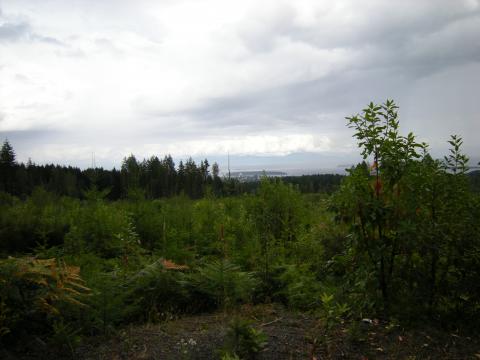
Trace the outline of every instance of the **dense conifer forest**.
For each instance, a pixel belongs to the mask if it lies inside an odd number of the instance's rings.
[[[106,170],[102,168],[90,168],[83,170],[74,167],[54,165],[36,165],[30,161],[26,164],[15,162],[15,152],[8,140],[5,140],[0,153],[2,171],[0,177],[0,191],[22,198],[31,195],[35,189],[42,188],[49,192],[57,195],[83,199],[87,190],[95,188],[101,191],[107,190],[106,198],[113,201],[126,198],[130,196],[140,196],[146,199],[155,199],[171,197],[183,194],[193,199],[203,198],[209,191],[218,197],[254,192],[259,187],[259,181],[253,181],[243,182],[236,178],[227,176],[221,176],[219,166],[215,162],[211,167],[207,159],[202,160],[198,166],[192,158],[182,161],[176,166],[171,156],[167,155],[161,161],[156,155],[139,162],[133,154],[124,159],[120,170]],[[322,174],[318,175],[288,176],[283,178],[283,182],[294,184],[303,193],[325,192],[330,193],[337,189],[343,176],[336,174]]]
[[[0,157],[0,358],[121,358],[113,353],[95,353],[101,346],[94,339],[122,354],[123,358],[155,358],[146,347],[153,325],[161,337],[189,326],[183,319],[196,319],[204,331],[194,336],[189,333],[172,345],[165,341],[156,358],[176,359],[327,358],[464,358],[479,357],[480,293],[480,201],[478,172],[469,173],[467,156],[462,152],[462,138],[454,135],[449,139],[450,151],[443,159],[433,159],[426,143],[418,143],[414,135],[400,130],[397,106],[390,99],[383,104],[372,104],[347,120],[364,161],[349,169],[346,176],[324,175],[264,179],[254,183],[244,183],[220,175],[219,165],[203,160],[197,165],[191,158],[176,165],[171,156],[140,161],[132,155],[124,159],[121,169],[106,170],[16,163],[14,148],[5,140]],[[298,341],[298,355],[280,353],[281,342],[273,331],[294,331],[293,322],[309,333]],[[213,324],[211,314],[222,314],[224,326],[214,331],[222,340],[204,335]],[[417,340],[404,334],[429,327],[433,340]],[[388,345],[372,345],[380,333]]]

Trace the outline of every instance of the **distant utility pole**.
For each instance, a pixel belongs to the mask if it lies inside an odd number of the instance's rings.
[[[91,165],[92,169],[96,169],[96,161],[95,154],[96,153],[92,152]]]
[[[230,167],[230,159],[229,152],[227,153],[228,165],[228,178],[230,181],[231,176]]]
[[[92,185],[95,186],[94,184],[96,184],[97,178],[96,163],[95,152],[92,152],[91,155],[91,168],[93,171],[89,174],[89,178]]]

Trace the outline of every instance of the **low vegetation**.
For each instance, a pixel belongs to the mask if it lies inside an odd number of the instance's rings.
[[[480,199],[468,176],[468,158],[462,153],[460,136],[451,136],[450,153],[442,160],[433,159],[426,144],[418,142],[413,134],[401,135],[396,104],[389,100],[384,105],[369,104],[360,114],[347,118],[365,161],[350,169],[338,188],[319,193],[301,193],[302,179],[295,185],[276,179],[263,178],[255,188],[234,194],[228,191],[228,179],[219,179],[218,170],[210,177],[207,162],[202,162],[203,180],[181,185],[189,191],[181,191],[141,178],[149,163],[140,166],[131,158],[125,160],[120,175],[126,185],[112,198],[108,188],[90,180],[86,190],[73,181],[72,194],[38,185],[30,190],[14,191],[15,176],[28,172],[26,166],[16,164],[13,149],[5,144],[0,154],[2,170],[0,205],[0,340],[7,354],[23,354],[44,344],[58,356],[81,357],[76,349],[94,337],[121,336],[123,330],[134,325],[161,324],[183,317],[220,311],[235,319],[218,333],[224,338],[214,353],[218,359],[249,359],[268,353],[271,339],[262,328],[298,313],[308,314],[308,356],[333,356],[339,351],[338,339],[364,343],[370,327],[413,329],[427,325],[452,333],[462,330],[474,334],[480,324]],[[287,313],[259,324],[255,315],[245,313],[245,305],[281,304]],[[184,358],[192,358],[197,342],[186,338],[174,346]],[[93,176],[102,176],[102,171],[90,170]]]

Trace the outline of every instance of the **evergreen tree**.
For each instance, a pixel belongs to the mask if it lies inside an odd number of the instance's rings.
[[[200,166],[200,170],[202,177],[203,182],[206,183],[209,175],[209,163],[207,159],[203,160],[205,161],[201,161]]]
[[[177,193],[179,194],[185,191],[185,167],[182,160],[181,160],[178,167],[178,174],[177,189]]]
[[[137,191],[138,191],[140,187],[141,167],[133,154],[131,154],[128,158],[124,158],[121,169],[123,183],[123,187],[126,195],[131,195]]]
[[[16,156],[12,146],[10,144],[6,138],[5,140],[2,147],[0,151],[0,162],[2,166],[14,167],[16,163],[15,160]]]
[[[186,194],[192,198],[196,198],[199,197],[201,190],[201,173],[194,160],[190,157],[185,164],[185,188]]]
[[[175,194],[176,188],[177,176],[177,172],[175,168],[175,164],[171,155],[167,155],[169,156],[165,156],[162,163],[166,171],[166,183],[165,196],[171,196]]]
[[[15,158],[15,153],[12,147],[6,138],[0,151],[0,189],[7,192],[14,193],[15,191],[15,169],[16,165]]]
[[[213,191],[216,196],[220,196],[222,193],[222,188],[223,184],[221,179],[219,176],[219,166],[215,161],[212,166],[212,172],[213,178],[212,183]]]

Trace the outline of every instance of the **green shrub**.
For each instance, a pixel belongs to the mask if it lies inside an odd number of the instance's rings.
[[[251,300],[255,288],[259,283],[252,273],[241,271],[240,267],[226,260],[216,260],[206,264],[199,268],[197,272],[191,274],[188,278],[188,280],[193,288],[200,293],[213,299],[218,306],[228,307],[233,306],[239,303]]]
[[[133,253],[138,246],[139,240],[129,215],[125,212],[105,203],[100,199],[89,200],[89,202],[77,210],[73,218],[72,225],[65,239],[65,249],[67,253],[76,254],[86,252],[93,252],[103,257],[107,258],[128,255]]]
[[[0,251],[4,251],[10,254],[19,252],[23,253],[28,252],[40,244],[48,247],[63,244],[65,234],[69,231],[71,211],[76,207],[77,200],[62,198],[47,192],[41,188],[37,188],[33,193],[31,197],[24,201],[20,201],[12,197],[3,196],[3,200],[0,198]]]
[[[189,293],[182,282],[184,275],[177,270],[166,269],[162,264],[162,260],[157,260],[138,271],[130,275],[126,283],[126,296],[125,298],[127,307],[126,316],[129,319],[142,320],[152,322],[168,319],[171,316],[183,311],[196,311],[195,307]]]
[[[318,310],[319,322],[317,337],[314,342],[315,344],[318,340],[325,349],[328,355],[330,354],[329,344],[332,342],[335,330],[349,313],[350,309],[347,304],[336,302],[333,294],[329,294],[325,292],[321,294],[320,299],[321,305]]]
[[[305,310],[313,309],[320,305],[320,296],[322,291],[322,287],[319,281],[311,271],[308,265],[301,265],[297,266],[293,265],[289,265],[283,273],[278,277],[283,287],[278,293],[284,296],[289,306],[293,308]]]
[[[262,350],[267,343],[267,337],[263,332],[252,327],[250,321],[239,318],[235,318],[228,326],[224,348],[224,357],[236,359],[235,357],[242,359],[251,359],[255,358],[256,354]]]
[[[417,321],[426,317],[449,319],[460,321],[479,318],[480,281],[477,270],[480,263],[480,209],[477,195],[473,194],[466,174],[468,158],[461,151],[462,139],[454,134],[448,142],[451,146],[449,155],[442,161],[433,159],[428,152],[427,143],[418,144],[412,132],[405,136],[400,134],[397,107],[392,100],[387,100],[384,104],[378,105],[371,103],[358,115],[347,118],[349,127],[353,128],[364,162],[350,169],[339,190],[333,197],[332,208],[336,210],[338,220],[350,225],[350,233],[344,250],[339,253],[346,261],[344,280],[348,281],[352,289],[363,288],[370,300],[362,301],[366,305],[374,303],[376,310],[386,316],[395,315],[407,320]]]

